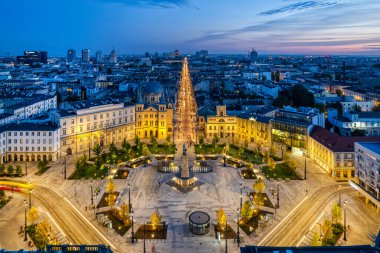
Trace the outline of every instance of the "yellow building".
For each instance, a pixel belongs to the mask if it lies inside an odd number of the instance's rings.
[[[254,143],[269,147],[270,143],[270,130],[269,117],[262,117],[245,113],[235,116],[231,116],[227,115],[226,106],[216,106],[216,116],[207,116],[207,119],[200,118],[200,128],[204,129],[206,138],[210,141],[216,133],[220,137],[220,141],[223,143],[227,142],[242,145],[246,141],[249,143]],[[204,122],[204,127],[202,123],[202,122]]]
[[[138,101],[136,105],[136,120],[135,131],[136,135],[141,139],[148,141],[151,136],[155,136],[159,140],[164,141],[169,135],[172,141],[173,139],[173,108],[172,104],[166,101],[164,95],[164,90],[161,84],[157,82],[150,82],[141,87],[138,91]]]
[[[124,139],[131,142],[135,135],[135,105],[128,103],[116,103],[110,99],[100,100],[92,100],[69,103],[65,105],[65,109],[60,111],[61,141],[61,154],[70,154],[83,152],[87,152],[93,148],[96,144],[106,146],[113,142],[117,145],[121,145]]]
[[[368,137],[364,136],[358,137],[352,137],[340,136],[334,133],[332,133],[326,129],[318,126],[314,126],[312,131],[308,137],[307,148],[307,153],[310,158],[336,180],[341,181],[346,181],[355,177],[354,157],[355,157],[354,143],[360,141],[380,141],[380,137]]]

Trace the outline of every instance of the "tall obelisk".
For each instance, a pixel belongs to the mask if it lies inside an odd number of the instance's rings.
[[[189,178],[189,164],[188,159],[187,152],[185,144],[183,144],[183,153],[181,159],[181,163],[182,167],[181,172],[181,178]]]

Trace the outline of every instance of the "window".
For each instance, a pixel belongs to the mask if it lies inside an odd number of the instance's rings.
[[[14,132],[14,136],[17,136],[17,132]]]
[[[37,136],[40,136],[40,132],[37,132]]]
[[[62,134],[65,135],[66,135],[66,129],[64,127],[62,130]]]
[[[26,132],[25,135],[28,136],[29,136],[29,132]]]
[[[49,136],[52,136],[52,132],[49,132]]]

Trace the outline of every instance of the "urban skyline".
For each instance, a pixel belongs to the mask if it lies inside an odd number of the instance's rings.
[[[380,48],[378,43],[380,36],[376,30],[380,23],[376,16],[380,9],[380,2],[372,0],[359,1],[347,0],[338,0],[292,1],[278,0],[267,3],[241,0],[230,2],[172,0],[156,1],[151,0],[145,1],[116,0],[112,1],[95,0],[75,1],[57,1],[53,3],[44,0],[30,1],[11,1],[1,0],[0,21],[3,25],[3,33],[7,34],[0,43],[0,54],[10,53],[15,56],[25,50],[41,50],[48,51],[50,55],[64,56],[67,49],[72,48],[78,49],[89,48],[94,52],[98,50],[107,52],[114,46],[120,55],[149,52],[165,52],[177,49],[182,53],[190,53],[203,49],[215,54],[224,53],[247,53],[253,46],[263,54],[344,54],[380,55]]]

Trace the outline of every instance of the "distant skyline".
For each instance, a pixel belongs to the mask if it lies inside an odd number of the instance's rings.
[[[81,49],[90,49],[93,56],[98,49],[109,55],[114,45],[117,54],[140,54],[146,52],[167,52],[177,49],[182,53],[190,53],[204,49],[212,53],[247,53],[253,47],[261,54],[347,54],[380,55],[380,0],[374,0],[251,0],[53,0],[0,0],[0,22],[1,26],[0,55],[4,55],[9,52],[13,55],[20,55],[25,50],[47,50],[50,56],[64,56],[67,50],[73,48],[79,57]]]

